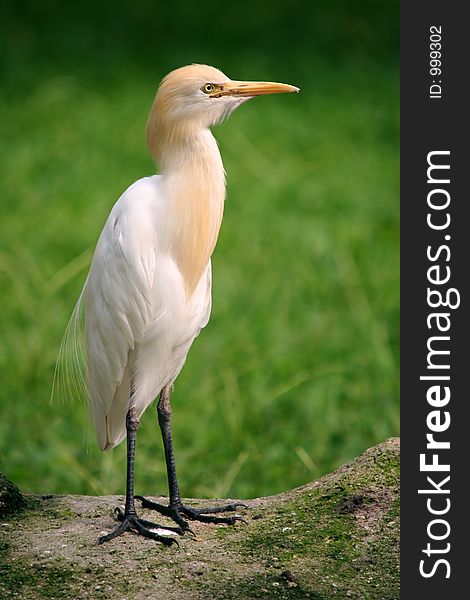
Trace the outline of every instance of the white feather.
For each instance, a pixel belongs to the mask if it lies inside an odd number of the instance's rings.
[[[169,204],[161,195],[162,184],[161,177],[155,176],[138,180],[124,193],[112,209],[98,241],[86,283],[66,331],[59,356],[55,387],[60,394],[77,396],[84,392],[89,401],[101,449],[109,449],[120,443],[126,436],[125,419],[129,406],[131,372],[135,382],[135,405],[139,417],[165,386],[174,382],[181,369],[193,340],[208,321],[211,307],[211,267],[209,261],[195,289],[188,298],[185,289],[185,282],[168,248],[162,249],[163,232],[169,216]]]

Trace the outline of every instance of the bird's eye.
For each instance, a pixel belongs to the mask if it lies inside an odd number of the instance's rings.
[[[205,83],[201,89],[204,93],[208,94],[214,91],[215,87],[214,85],[210,83]]]

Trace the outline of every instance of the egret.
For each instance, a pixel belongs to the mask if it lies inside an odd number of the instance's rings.
[[[125,509],[115,509],[120,523],[114,531],[99,538],[99,544],[108,541],[130,530],[168,545],[174,543],[174,534],[190,530],[187,519],[211,523],[233,524],[242,517],[215,515],[239,508],[239,503],[202,509],[185,506],[181,500],[176,474],[170,424],[170,390],[183,366],[194,339],[208,322],[211,309],[211,258],[221,226],[225,195],[225,174],[219,150],[210,128],[226,119],[237,107],[254,96],[299,91],[297,87],[280,83],[231,80],[218,69],[205,65],[192,64],[172,71],[160,82],[147,123],[147,145],[160,170],[160,174],[142,178],[128,188],[113,207],[98,240],[87,278],[63,340],[58,363],[58,378],[76,376],[75,384],[82,385],[87,396],[101,449],[109,450],[127,438],[127,473]],[[168,507],[134,495],[134,471],[136,436],[142,414],[158,396],[157,411],[165,453],[169,492]],[[162,535],[158,525],[140,518],[136,512],[135,499],[141,500],[143,508],[153,509],[175,521],[177,526]]]

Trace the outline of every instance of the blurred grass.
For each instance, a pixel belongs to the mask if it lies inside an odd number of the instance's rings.
[[[174,435],[181,488],[184,495],[233,496],[243,497],[274,493],[315,479],[373,444],[398,433],[398,220],[398,11],[397,2],[284,3],[274,1],[267,5],[254,2],[231,5],[212,24],[199,4],[157,5],[149,2],[113,4],[114,12],[88,1],[81,8],[50,2],[8,8],[4,20],[0,137],[1,200],[0,277],[2,308],[0,339],[0,469],[27,491],[112,494],[124,490],[124,445],[105,455],[98,452],[84,405],[49,403],[53,369],[61,337],[82,285],[94,245],[111,206],[128,185],[154,169],[145,147],[144,125],[157,82],[170,69],[189,62],[213,63],[234,77],[285,81],[301,86],[300,96],[258,98],[239,109],[225,125],[215,129],[228,175],[228,195],[224,223],[214,258],[214,302],[211,323],[196,341],[173,393]],[[147,410],[138,438],[137,487],[139,493],[163,493],[166,489],[164,463],[154,410]]]

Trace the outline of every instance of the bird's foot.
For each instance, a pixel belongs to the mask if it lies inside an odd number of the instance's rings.
[[[178,544],[177,540],[169,536],[162,535],[153,530],[167,531],[175,533],[179,535],[183,535],[185,529],[181,527],[165,527],[138,517],[136,513],[127,514],[117,507],[115,511],[120,524],[116,529],[109,534],[102,536],[98,539],[98,543],[102,544],[115,538],[130,530],[134,531],[146,537],[162,543],[167,546],[171,546],[174,543]]]
[[[153,502],[141,496],[134,496],[134,498],[141,501],[143,508],[154,510],[165,516],[169,517],[175,521],[183,531],[187,531],[191,532],[188,522],[184,517],[192,521],[199,521],[204,523],[234,525],[238,521],[246,523],[245,519],[237,515],[225,517],[212,516],[216,513],[228,512],[235,511],[239,508],[248,508],[245,504],[237,502],[219,506],[199,508],[189,507],[180,503],[173,506],[168,506]]]

